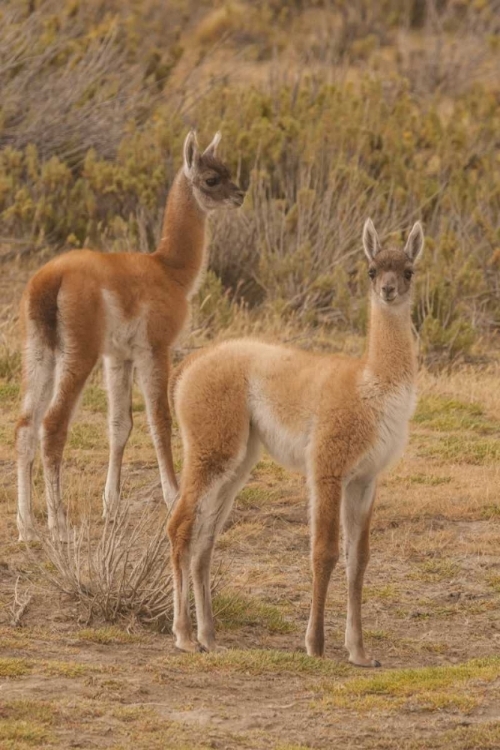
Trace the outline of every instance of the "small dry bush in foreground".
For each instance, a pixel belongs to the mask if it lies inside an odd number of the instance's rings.
[[[161,631],[167,630],[172,618],[172,587],[169,569],[169,546],[165,528],[166,514],[163,508],[144,511],[139,519],[132,517],[126,503],[122,503],[113,518],[104,520],[101,530],[95,527],[89,517],[84,518],[68,543],[53,542],[46,534],[40,537],[43,552],[47,559],[45,563],[36,563],[36,569],[45,583],[70,597],[81,605],[83,617],[87,623],[95,620],[113,623],[124,620],[141,622]]]

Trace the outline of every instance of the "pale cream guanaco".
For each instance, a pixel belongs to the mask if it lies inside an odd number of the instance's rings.
[[[312,602],[306,636],[307,654],[321,657],[324,652],[324,611],[330,577],[339,557],[339,529],[341,521],[344,529],[348,598],[345,642],[351,663],[369,668],[380,664],[364,649],[361,618],[362,586],[369,555],[369,529],[378,475],[404,451],[410,417],[414,409],[417,360],[411,318],[411,293],[414,264],[424,245],[421,223],[415,223],[404,248],[392,246],[383,249],[371,220],[366,220],[362,241],[369,265],[371,309],[366,354],[361,358],[315,353],[282,345],[273,345],[249,339],[227,341],[190,355],[176,370],[171,381],[171,400],[177,416],[184,448],[180,496],[168,523],[174,579],[174,631],[177,647],[186,651],[215,649],[215,633],[211,602],[210,567],[214,543],[228,516],[235,497],[258,459],[260,444],[279,462],[305,473],[309,489],[312,569]],[[193,637],[189,606],[189,571],[193,578],[198,638]]]

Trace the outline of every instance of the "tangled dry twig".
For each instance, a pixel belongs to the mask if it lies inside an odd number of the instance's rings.
[[[171,578],[169,572],[169,545],[165,530],[166,510],[146,509],[137,522],[131,518],[129,506],[123,501],[113,518],[105,520],[101,530],[97,534],[89,518],[84,519],[79,528],[74,530],[72,539],[66,544],[54,541],[46,536],[39,538],[50,565],[37,565],[42,576],[50,585],[79,602],[86,613],[87,623],[96,618],[109,622],[115,622],[121,619],[132,618],[154,626],[162,632],[168,628],[172,616]]]

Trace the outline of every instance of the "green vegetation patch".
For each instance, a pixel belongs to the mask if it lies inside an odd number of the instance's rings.
[[[35,671],[51,675],[71,677],[76,677],[90,673],[106,671],[106,672],[113,671],[117,668],[107,665],[105,669],[102,665],[87,664],[83,664],[75,662],[53,661],[47,660],[42,661],[20,658],[0,658],[0,677],[20,677]]]
[[[53,738],[52,734],[48,731],[47,727],[32,720],[22,720],[0,719],[0,745],[3,750],[20,750],[25,747],[45,747],[52,742]]]
[[[481,405],[474,402],[466,403],[454,398],[434,395],[427,395],[420,398],[415,415],[413,419],[416,423],[440,432],[469,430],[479,434],[500,434],[500,423],[487,418]]]
[[[472,710],[481,702],[481,694],[474,694],[472,688],[476,682],[492,682],[498,678],[500,666],[500,656],[481,659],[477,659],[458,665],[449,665],[416,669],[390,670],[382,672],[374,672],[368,676],[356,677],[340,683],[336,682],[326,687],[326,693],[322,701],[330,705],[364,711],[375,710],[392,710],[416,705],[423,710],[454,708],[464,711]]]
[[[79,422],[72,426],[69,438],[69,444],[72,449],[91,450],[105,446],[107,439],[106,430],[100,425],[91,424],[83,422]]]
[[[18,399],[20,392],[20,385],[15,382],[5,382],[0,384],[0,402],[14,402]]]
[[[1,716],[3,718],[19,721],[19,720],[34,721],[45,724],[53,724],[57,715],[57,709],[54,705],[47,701],[20,699],[22,700],[13,700],[2,703]]]
[[[175,658],[175,665],[181,666],[184,671],[201,672],[213,672],[260,675],[269,673],[278,674],[287,673],[297,675],[321,676],[334,678],[345,676],[350,670],[349,666],[324,659],[310,657],[303,653],[272,650],[235,650],[231,649],[226,651],[217,651],[206,654],[188,654]],[[155,672],[161,670],[162,663],[170,668],[174,662],[170,659],[158,661],[154,667]]]
[[[260,507],[265,504],[268,497],[268,495],[262,486],[247,486],[239,492],[237,499],[237,503],[238,507],[245,508]]]
[[[100,673],[104,672],[108,673],[116,671],[116,667],[109,665],[105,666],[93,664],[85,664],[74,662],[50,661],[38,662],[40,663],[33,662],[33,665],[38,664],[45,674],[70,678],[74,678],[94,673]]]
[[[419,565],[417,570],[412,571],[408,576],[412,578],[428,582],[449,580],[455,578],[460,572],[460,566],[454,560],[435,558],[425,561]]]
[[[58,709],[48,701],[28,700],[3,701],[0,707],[0,747],[4,750],[22,750],[26,747],[45,747],[54,741],[50,728],[55,724],[58,717]]]
[[[410,474],[405,477],[396,475],[390,479],[391,484],[401,484],[406,487],[410,487],[415,484],[424,484],[430,487],[438,487],[442,484],[449,484],[453,481],[453,477],[445,476],[441,477],[434,474],[423,474],[419,473],[417,474]]]
[[[26,659],[18,658],[0,658],[0,677],[19,677],[31,672],[31,664]]]
[[[84,409],[86,409],[96,413],[106,413],[107,409],[107,400],[106,393],[104,389],[92,384],[86,387],[84,393],[82,402]]]
[[[363,601],[373,600],[398,601],[401,599],[401,592],[392,583],[380,586],[366,585],[363,590]]]
[[[4,347],[0,347],[0,378],[4,378],[9,381],[19,377],[21,370],[21,354],[18,350],[14,351]]]
[[[261,601],[255,598],[246,596],[236,593],[220,593],[214,599],[214,613],[221,628],[231,630],[243,627],[263,627],[271,633],[287,633],[296,629],[293,624],[285,620],[279,607]]]
[[[435,439],[430,439],[420,440],[417,449],[419,457],[467,464],[474,465],[482,465],[496,462],[500,460],[500,441],[496,438],[478,438],[466,434],[464,435],[445,435]]]
[[[500,517],[500,503],[492,503],[483,507],[481,514],[484,518],[489,519],[496,518]]]
[[[488,578],[488,582],[489,586],[493,588],[496,593],[500,594],[500,575],[489,575]]]

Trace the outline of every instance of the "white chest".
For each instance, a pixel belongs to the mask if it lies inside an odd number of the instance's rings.
[[[414,386],[404,385],[397,390],[386,395],[383,400],[377,416],[375,442],[362,458],[355,470],[355,474],[359,476],[369,476],[374,477],[394,463],[401,457],[407,444],[409,421],[413,413],[416,402],[416,391]]]

